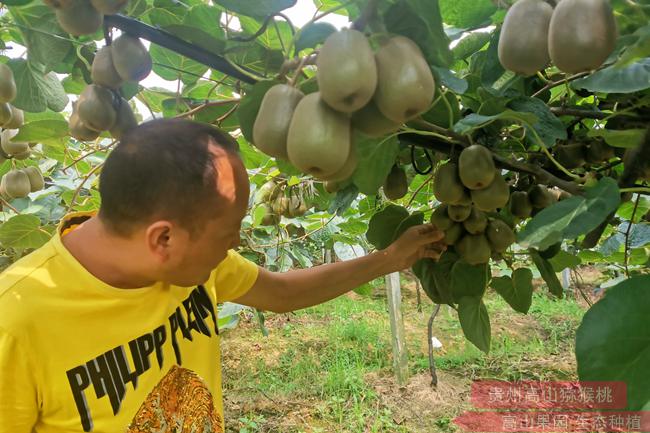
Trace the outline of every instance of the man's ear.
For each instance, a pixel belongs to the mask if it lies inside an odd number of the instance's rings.
[[[179,229],[169,221],[161,220],[153,223],[148,226],[145,231],[145,235],[146,245],[151,254],[157,257],[160,261],[165,262],[170,258],[172,249],[177,241],[176,236],[179,234],[174,231]]]

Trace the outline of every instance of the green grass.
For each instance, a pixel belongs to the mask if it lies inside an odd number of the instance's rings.
[[[452,421],[463,401],[446,412],[437,409],[430,414],[421,409],[424,419],[414,426],[410,415],[404,412],[411,405],[416,408],[419,402],[414,400],[399,405],[389,401],[400,396],[397,386],[380,388],[377,384],[392,379],[392,350],[386,302],[383,297],[345,297],[288,316],[267,314],[268,338],[262,336],[255,322],[244,323],[224,336],[224,396],[235,396],[241,403],[236,405],[225,403],[228,431],[237,433],[270,432],[296,433],[303,432],[405,432],[456,431]],[[498,296],[489,295],[486,301],[492,324],[492,346],[487,356],[464,340],[455,312],[445,306],[434,323],[434,333],[443,343],[443,349],[435,351],[436,365],[446,385],[459,387],[451,390],[451,395],[467,393],[469,380],[478,378],[521,379],[575,379],[575,367],[573,363],[573,337],[585,309],[573,301],[555,301],[543,295],[536,295],[531,310],[527,316],[513,312]],[[407,334],[410,375],[425,384],[424,393],[434,393],[428,389],[428,359],[426,337],[426,325],[432,306],[427,300],[422,314],[417,312],[412,298],[406,298],[403,305]],[[229,359],[238,359],[238,363],[229,366]]]

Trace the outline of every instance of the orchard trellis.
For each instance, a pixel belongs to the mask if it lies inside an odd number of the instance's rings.
[[[4,194],[0,243],[4,266],[46,242],[56,221],[67,211],[98,208],[96,181],[104,158],[119,135],[112,123],[85,125],[84,98],[76,97],[73,116],[62,115],[71,95],[82,95],[93,82],[92,68],[99,41],[112,42],[112,28],[152,43],[146,56],[154,73],[177,85],[177,91],[144,87],[132,77],[108,93],[98,90],[91,100],[106,100],[127,128],[143,117],[128,117],[139,100],[152,115],[187,117],[241,133],[239,144],[256,189],[252,216],[244,222],[244,253],[275,270],[314,264],[322,241],[344,258],[359,248],[383,248],[408,227],[432,217],[458,237],[439,262],[421,261],[413,269],[432,301],[455,308],[467,339],[486,352],[490,344],[489,316],[482,299],[489,287],[499,293],[517,313],[526,313],[532,301],[532,278],[539,273],[555,297],[565,294],[555,272],[585,263],[598,263],[621,282],[588,312],[577,336],[578,373],[583,379],[628,381],[630,409],[649,408],[650,379],[642,367],[650,363],[650,334],[645,319],[650,303],[647,272],[650,151],[650,49],[649,5],[646,1],[620,0],[604,1],[589,2],[520,0],[507,16],[508,4],[486,0],[315,0],[320,12],[302,28],[296,28],[282,11],[296,3],[290,0],[249,1],[233,0],[131,0],[128,4],[106,0],[9,0],[2,3],[0,49],[4,49],[2,81],[11,70],[17,94],[2,96],[3,146],[0,163]],[[338,30],[321,20],[332,12],[349,16],[352,28],[365,34],[373,54],[397,37],[416,43],[398,67],[421,55],[420,85],[429,73],[435,80],[434,96],[413,116],[397,119],[375,93],[362,110],[351,109],[351,130],[346,173],[324,183],[333,173],[315,172],[319,179],[296,169],[296,153],[273,159],[255,149],[255,122],[268,90],[285,84],[316,101],[315,92],[327,92],[319,78],[319,55],[325,41]],[[487,162],[463,162],[477,147],[488,154],[488,170],[477,170],[494,187],[498,201],[486,200],[482,184],[470,185],[466,174]],[[592,38],[592,49],[571,57],[570,32],[577,12],[592,19],[578,27]],[[84,9],[83,30],[65,16],[70,6]],[[494,225],[517,237],[495,248]],[[379,81],[396,67],[378,55]],[[523,40],[535,47],[536,58],[525,58],[516,43]],[[351,75],[339,85],[364,81]],[[341,169],[344,157],[330,166],[332,172]],[[466,251],[481,251],[470,258]]]

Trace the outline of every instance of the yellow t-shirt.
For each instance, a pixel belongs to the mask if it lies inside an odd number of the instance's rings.
[[[107,285],[90,274],[63,246],[60,237],[83,217],[78,216],[66,220],[47,244],[17,262],[0,275],[0,433],[126,432],[131,433],[158,432],[221,432],[223,427],[220,356],[216,303],[236,299],[250,289],[258,276],[257,266],[230,250],[226,259],[214,270],[206,283],[197,287],[179,287],[161,283],[138,289],[120,289]]]

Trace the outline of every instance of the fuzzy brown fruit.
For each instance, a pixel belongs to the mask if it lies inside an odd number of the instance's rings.
[[[14,100],[17,94],[17,89],[12,70],[4,63],[0,63],[0,102],[5,103],[10,102]]]
[[[62,29],[68,33],[75,36],[79,36],[87,34],[93,34],[99,30],[103,22],[103,15],[96,9],[92,5],[89,0],[72,0],[69,2],[61,3],[62,7],[55,9],[56,17]]]
[[[491,250],[490,245],[485,235],[481,234],[477,235],[466,234],[457,244],[457,249],[462,259],[464,259],[469,265],[477,265],[489,262],[491,255]]]
[[[464,186],[472,190],[483,189],[490,185],[494,178],[496,173],[496,169],[494,163],[491,152],[483,146],[479,145],[471,145],[462,151],[459,158],[459,176]]]
[[[5,102],[0,102],[0,127],[2,127],[6,124],[10,122],[12,118],[12,111],[11,106],[9,103]]]
[[[493,251],[501,253],[506,251],[515,241],[516,237],[513,231],[506,223],[499,219],[494,219],[489,222],[486,231],[486,235]]]
[[[0,146],[5,154],[10,155],[14,155],[29,151],[29,144],[25,142],[16,142],[13,138],[18,134],[18,130],[4,129],[0,136]]]
[[[432,103],[435,91],[435,83],[431,70],[418,46],[408,38],[401,36],[395,36],[381,46],[375,55],[377,67],[377,89],[373,98],[379,109],[388,119],[400,124],[412,119],[427,110]]]
[[[463,221],[463,225],[466,231],[473,235],[479,234],[484,232],[487,226],[488,222],[487,215],[486,217],[485,213],[473,207],[472,210],[468,218]]]
[[[277,84],[269,89],[264,96],[253,127],[253,141],[256,147],[266,154],[273,157],[287,159],[287,140],[288,132],[292,117],[299,102],[304,96],[303,92],[291,86],[284,84]]]
[[[94,84],[95,84],[114,89],[118,89],[123,85],[124,81],[118,73],[113,64],[112,51],[111,46],[105,46],[98,50],[93,61],[91,71],[91,78]]]
[[[69,122],[69,127],[70,135],[76,139],[82,141],[91,141],[97,139],[99,136],[100,132],[88,129],[75,111],[70,115]]]
[[[287,141],[287,152],[290,162],[299,169],[316,177],[332,175],[343,167],[348,158],[351,147],[350,121],[347,116],[330,108],[320,97],[320,93],[316,92],[306,96],[301,100],[296,108],[290,124]]]
[[[455,223],[449,218],[448,211],[448,205],[442,204],[435,208],[431,215],[430,222],[440,230],[446,231]]]
[[[2,177],[2,189],[10,198],[21,198],[26,197],[30,193],[31,189],[29,178],[22,170],[11,170]]]
[[[121,10],[128,4],[128,0],[90,0],[93,6],[104,15],[110,15],[118,13]]]
[[[113,64],[115,69],[123,80],[128,81],[139,81],[147,77],[152,69],[152,58],[144,45],[139,38],[132,37],[127,34],[123,34],[115,39],[111,45]]]
[[[506,14],[499,38],[498,49],[498,57],[501,64],[505,69],[528,76],[534,74],[547,66],[550,60],[548,52],[548,36],[550,20],[553,13],[553,8],[543,0],[519,0],[512,5]]]
[[[434,180],[434,195],[439,202],[455,204],[461,200],[465,194],[464,188],[458,175],[458,166],[453,163],[449,162],[438,167]]]
[[[454,245],[458,243],[458,242],[465,233],[464,228],[462,223],[454,223],[445,231],[445,235],[443,241],[447,245]]]
[[[514,216],[524,219],[530,217],[532,213],[533,209],[532,203],[531,203],[527,193],[524,191],[516,191],[511,194],[510,199],[509,207],[510,213]]]
[[[116,114],[116,118],[115,122],[109,131],[113,138],[120,140],[124,134],[138,125],[135,115],[129,103],[125,99],[120,97],[119,105]]]
[[[12,116],[10,120],[4,125],[4,128],[9,129],[17,129],[21,127],[24,123],[24,113],[21,109],[11,106]]]
[[[381,113],[375,102],[371,100],[368,104],[352,115],[352,124],[354,128],[371,137],[377,138],[394,132],[400,128],[400,124],[389,119]]]
[[[490,212],[502,208],[507,205],[510,194],[509,186],[500,173],[497,172],[494,177],[493,181],[484,189],[476,190],[471,190],[471,196],[475,206],[480,210]]]
[[[542,209],[547,207],[551,205],[557,201],[557,198],[543,185],[534,185],[528,192],[528,196],[534,208]]]
[[[348,157],[343,167],[333,174],[328,176],[321,176],[319,179],[327,181],[343,181],[350,178],[354,173],[358,165],[358,158],[356,148],[352,143]]]
[[[462,222],[468,218],[471,213],[472,207],[463,205],[448,205],[448,214],[451,220],[458,222]]]
[[[106,131],[113,127],[115,123],[117,114],[114,107],[114,95],[109,89],[93,84],[87,86],[81,94],[76,105],[76,112],[87,128],[96,131]]]
[[[580,72],[593,70],[601,66],[615,48],[617,36],[616,22],[609,0],[562,0],[555,8],[550,22],[548,47],[551,59],[556,66],[564,72],[574,74]]]
[[[24,167],[23,171],[28,177],[30,185],[30,191],[33,192],[39,191],[43,189],[45,185],[43,176],[39,168],[35,166],[29,166],[25,168]]]
[[[384,193],[388,199],[393,200],[399,199],[405,196],[408,191],[408,184],[405,171],[401,168],[397,166],[393,166],[383,186]]]
[[[344,29],[329,36],[321,48],[317,60],[317,79],[322,98],[329,106],[338,111],[346,113],[351,113],[360,109],[366,105],[373,96],[377,83],[377,70],[372,49],[364,34],[356,30]]]

